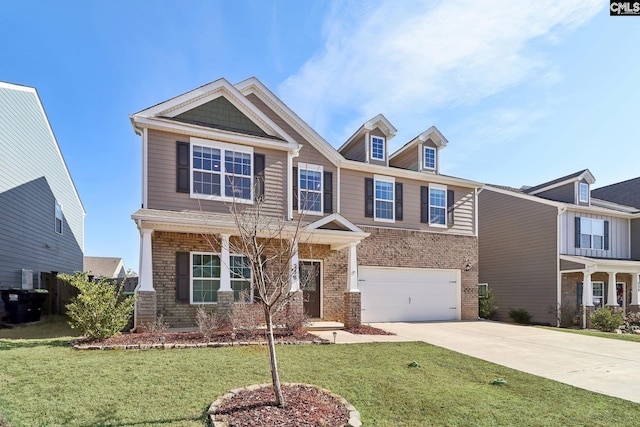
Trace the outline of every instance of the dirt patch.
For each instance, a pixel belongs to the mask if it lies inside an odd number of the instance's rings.
[[[345,328],[345,331],[352,334],[361,335],[394,335],[396,334],[381,329],[366,325],[362,325],[358,327]]]

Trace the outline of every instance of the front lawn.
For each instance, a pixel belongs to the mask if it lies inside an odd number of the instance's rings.
[[[636,342],[640,342],[640,335],[636,334],[620,334],[613,332],[604,332],[596,330],[586,329],[559,328],[556,327],[540,327],[542,328],[555,331],[559,331],[589,336],[627,341]]]
[[[567,425],[640,426],[640,405],[586,391],[512,370],[423,343],[377,343],[379,344],[278,346],[282,381],[313,383],[342,395],[360,411],[365,426],[546,426]],[[75,351],[66,346],[67,338],[6,339],[6,335],[15,331],[0,330],[0,418],[4,417],[13,426],[204,426],[207,409],[211,402],[228,389],[250,384],[269,382],[267,349],[263,347],[238,347],[173,350],[123,351]],[[508,383],[501,386],[490,383],[497,378],[504,378]],[[408,366],[415,360],[417,367]]]

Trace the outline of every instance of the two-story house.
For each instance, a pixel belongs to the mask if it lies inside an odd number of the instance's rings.
[[[84,223],[85,211],[39,97],[35,88],[0,82],[0,288],[45,288],[48,281],[54,281],[57,272],[72,273],[83,269]]]
[[[141,254],[137,295],[136,326],[152,320],[161,314],[173,326],[192,326],[197,308],[204,303],[220,307],[236,303],[240,290],[252,290],[251,272],[237,267],[244,263],[242,253],[229,253],[230,242],[238,236],[236,225],[228,210],[231,203],[252,208],[260,199],[265,213],[295,226],[300,219],[304,227],[298,249],[298,266],[303,272],[316,271],[315,280],[304,286],[303,308],[311,318],[343,322],[347,325],[378,321],[477,319],[477,195],[482,184],[440,174],[440,152],[448,140],[433,126],[390,155],[389,144],[397,129],[381,114],[367,121],[338,149],[324,139],[259,81],[253,77],[235,85],[223,78],[129,116],[135,131],[142,139],[142,207],[132,215],[141,233]],[[298,290],[293,280],[291,290]]]
[[[588,169],[535,186],[518,189],[487,185],[480,194],[479,223],[481,234],[479,245],[479,281],[489,286],[495,297],[499,319],[507,319],[510,309],[525,309],[533,316],[532,321],[567,326],[571,324],[587,325],[588,313],[598,307],[607,306],[627,310],[638,310],[638,275],[640,271],[640,239],[633,239],[632,230],[640,226],[640,213],[638,209],[594,198],[590,189],[596,180]]]

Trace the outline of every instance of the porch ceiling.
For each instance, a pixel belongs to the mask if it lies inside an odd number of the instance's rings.
[[[561,272],[566,272],[586,270],[611,272],[626,273],[640,273],[640,261],[627,260],[607,259],[578,256],[560,255],[560,261],[567,261],[567,267],[563,268],[561,262]]]

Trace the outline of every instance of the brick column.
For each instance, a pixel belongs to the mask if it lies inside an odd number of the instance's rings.
[[[234,291],[217,290],[217,310],[218,318],[224,323],[229,322],[230,316],[233,309],[234,303]]]
[[[156,297],[156,291],[144,291],[138,290],[136,293],[136,298],[134,316],[134,328],[136,332],[144,332],[144,326],[148,324],[156,321],[157,314]]]
[[[343,323],[346,328],[353,327],[359,327],[361,324],[361,293],[358,291],[354,292],[344,292],[344,316]]]
[[[303,292],[300,290],[290,293],[289,297],[290,297],[289,301],[286,307],[286,317],[291,320],[290,324],[296,323],[296,321],[302,319],[304,315],[304,303]]]

